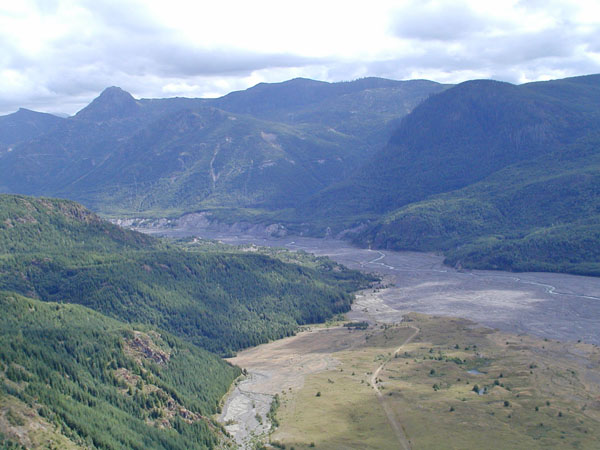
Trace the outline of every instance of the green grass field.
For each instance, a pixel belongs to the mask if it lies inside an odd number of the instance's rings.
[[[270,439],[290,449],[317,448],[401,448],[374,390],[369,384],[373,372],[384,363],[376,382],[383,395],[382,401],[389,405],[413,449],[499,449],[596,448],[600,438],[600,349],[583,343],[563,343],[525,336],[510,335],[474,325],[465,320],[411,314],[405,324],[352,332],[365,334],[365,345],[346,351],[333,353],[340,364],[334,369],[307,377],[304,387],[299,391],[285,394],[277,415],[280,425]],[[411,342],[401,347],[396,356],[395,351],[413,331],[408,325],[418,328],[419,332]],[[474,392],[476,385],[481,394]]]

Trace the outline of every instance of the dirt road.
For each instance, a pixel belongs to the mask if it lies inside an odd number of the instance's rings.
[[[352,334],[342,327],[332,328],[317,328],[299,333],[298,335],[248,349],[239,353],[236,357],[227,360],[232,363],[247,370],[250,375],[234,388],[226,401],[220,420],[242,449],[251,448],[253,441],[266,435],[271,430],[267,417],[274,394],[295,390],[302,388],[305,376],[336,367],[338,363],[333,355],[336,351],[347,350],[364,343],[364,336],[360,334]]]
[[[548,273],[513,273],[497,271],[461,271],[443,265],[443,257],[429,253],[397,252],[356,248],[345,242],[332,239],[294,238],[269,238],[259,236],[218,233],[200,229],[153,229],[153,233],[177,237],[192,236],[215,239],[234,245],[250,244],[285,247],[291,250],[302,250],[331,258],[349,267],[382,275],[388,288],[359,294],[348,317],[353,319],[392,324],[401,322],[403,314],[413,311],[429,314],[467,318],[490,327],[513,333],[523,333],[564,341],[581,341],[600,345],[600,278]],[[267,358],[255,358],[252,348],[242,353],[231,362],[249,370],[252,376],[241,383],[227,401],[221,419],[239,442],[247,442],[255,434],[266,433],[269,428],[265,418],[272,396],[281,390],[298,388],[302,385],[303,376],[336,365],[331,349],[325,348],[311,352],[311,348],[318,349],[320,332],[304,334],[267,345],[274,345]],[[339,339],[340,346],[348,335],[342,332]]]
[[[374,372],[371,378],[371,385],[375,391],[378,399],[384,410],[389,422],[393,429],[398,439],[398,441],[404,450],[410,450],[411,448],[410,443],[406,436],[400,419],[389,404],[387,400],[383,395],[377,380],[379,375],[391,358],[392,358],[399,354],[402,348],[413,340],[420,330],[413,326],[408,326],[414,330],[414,331],[395,351],[392,357],[386,359]]]

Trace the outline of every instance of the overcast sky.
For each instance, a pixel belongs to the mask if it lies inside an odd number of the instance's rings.
[[[276,82],[300,76],[327,81],[350,80],[367,76],[407,79],[421,78],[454,83],[476,78],[491,78],[516,83],[600,72],[600,0],[497,0],[492,2],[459,0],[353,1],[308,0],[292,1],[85,0],[17,0],[0,2],[0,114],[10,113],[21,107],[50,112],[74,113],[94,98],[107,86],[120,86],[138,98],[182,96],[195,97],[218,96],[262,82]]]

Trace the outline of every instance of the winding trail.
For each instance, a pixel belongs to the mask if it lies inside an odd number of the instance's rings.
[[[402,348],[413,340],[421,330],[419,328],[412,326],[407,326],[415,331],[408,337],[404,341],[395,351],[393,355],[385,360],[374,372],[371,378],[370,382],[385,413],[389,422],[393,429],[399,442],[404,450],[410,450],[411,448],[410,443],[406,436],[404,429],[397,415],[387,400],[383,395],[377,381],[378,376],[390,360],[398,355]]]

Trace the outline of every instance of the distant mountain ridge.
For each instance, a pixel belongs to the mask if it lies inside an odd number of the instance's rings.
[[[58,117],[50,114],[37,112],[22,108],[16,112],[5,116],[0,116],[0,155],[2,152],[2,147],[6,147],[28,139],[34,138],[47,132],[62,123],[64,119]]]
[[[140,104],[134,99],[132,95],[118,87],[113,86],[105,89],[102,93],[87,106],[78,112],[75,116],[76,119],[94,121],[113,120],[133,115],[141,108]]]
[[[215,106],[228,111],[255,115],[259,117],[270,119],[278,118],[286,122],[296,120],[296,114],[305,110],[340,97],[378,89],[402,89],[417,97],[422,97],[424,91],[429,94],[437,91],[438,84],[427,80],[417,80],[399,81],[372,77],[346,82],[331,83],[303,78],[297,78],[279,83],[261,83],[244,91],[233,92],[213,101]]]
[[[576,78],[562,81],[539,83],[517,86],[490,80],[468,81],[430,98],[405,117],[385,148],[378,152],[349,178],[338,185],[331,186],[306,205],[305,211],[323,215],[345,214],[343,208],[351,202],[352,213],[382,213],[432,195],[460,188],[480,180],[506,166],[554,152],[584,136],[596,126],[600,101],[600,76]],[[591,105],[583,110],[582,104]],[[563,95],[566,88],[570,95]]]
[[[444,250],[449,263],[464,267],[518,270],[548,270],[600,275],[600,167],[598,163],[600,156],[600,75],[518,85],[483,80],[464,83],[426,100],[404,119],[386,146],[344,182],[327,188],[302,206],[300,216],[312,215],[315,222],[327,217],[337,217],[341,228],[362,220],[363,226],[353,234],[356,244],[400,250]]]
[[[388,139],[392,124],[429,95],[448,87],[428,81],[404,82],[371,78],[343,83],[330,83],[299,79],[273,84],[264,84],[217,99],[136,99],[118,87],[110,87],[73,117],[59,122],[58,126],[29,139],[22,139],[11,151],[0,154],[0,191],[71,198],[82,202],[101,212],[121,215],[130,213],[151,215],[172,214],[219,207],[276,209],[287,208],[346,176]]]
[[[516,85],[490,80],[472,80],[453,87],[420,80],[402,82],[371,78],[345,83],[327,83],[304,79],[257,86],[216,99],[135,99],[117,88],[110,88],[80,113],[32,139],[12,145],[11,150],[0,153],[0,191],[49,194],[76,199],[105,214],[122,217],[174,217],[190,212],[207,211],[215,220],[278,223],[292,233],[335,234],[352,239],[358,244],[396,249],[445,251],[449,263],[460,266],[531,270],[555,270],[596,274],[599,256],[588,248],[596,237],[598,148],[600,132],[600,74]],[[492,260],[489,253],[504,255]]]

